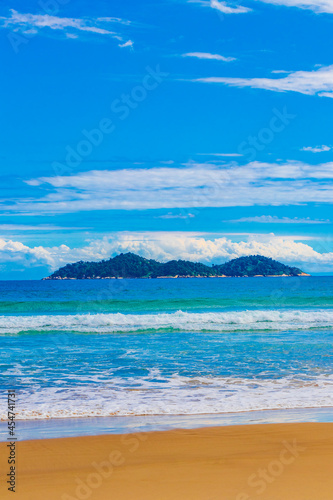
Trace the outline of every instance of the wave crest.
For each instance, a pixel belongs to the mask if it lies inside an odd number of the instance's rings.
[[[333,326],[333,310],[328,309],[300,310],[259,310],[218,312],[191,313],[180,311],[173,313],[145,314],[93,314],[59,315],[19,316],[0,316],[0,334],[13,334],[21,332],[38,331],[42,332],[53,331],[92,333],[119,333],[163,331],[210,332],[221,332],[244,331],[307,329],[316,328],[328,328]]]

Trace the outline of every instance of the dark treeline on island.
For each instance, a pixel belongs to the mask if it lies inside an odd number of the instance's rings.
[[[189,277],[243,277],[266,276],[302,276],[307,275],[299,269],[295,267],[289,267],[270,258],[258,255],[238,258],[230,261],[224,264],[208,266],[201,263],[179,260],[175,260],[165,263],[161,263],[151,259],[146,259],[135,254],[131,253],[121,254],[115,257],[98,262],[84,262],[82,261],[64,266],[47,278],[52,280],[67,279],[99,279],[132,278],[163,278],[170,277],[174,278]]]

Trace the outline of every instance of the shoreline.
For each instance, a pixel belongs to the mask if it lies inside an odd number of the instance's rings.
[[[285,274],[281,275],[273,275],[237,276],[228,276],[224,275],[214,276],[194,276],[190,275],[180,276],[167,276],[145,277],[135,278],[137,277],[99,277],[89,278],[91,277],[83,278],[58,277],[54,278],[46,277],[40,281],[75,281],[98,280],[121,280],[125,279],[136,280],[142,279],[147,280],[154,279],[208,279],[215,278],[213,279],[226,278],[287,278],[310,277],[313,275],[305,273],[294,275],[289,275]]]
[[[308,422],[317,423],[333,423],[333,407],[310,407],[306,408],[293,408],[262,410],[255,410],[236,412],[209,414],[139,415],[76,417],[65,417],[45,419],[36,419],[16,420],[16,430],[19,441],[34,440],[49,438],[62,438],[117,434],[128,434],[132,432],[155,432],[179,429],[191,429],[209,427],[223,427],[239,425],[244,425],[300,423]],[[8,436],[7,421],[3,419],[0,423],[0,443],[6,441]]]
[[[269,498],[271,500],[330,500],[333,488],[332,464],[333,438],[333,423],[278,424],[213,427],[143,433],[51,439],[17,442],[18,467],[16,477],[16,500],[60,500],[89,499],[107,500],[114,498],[121,500],[246,500]],[[3,479],[0,484],[0,498],[11,498]],[[0,443],[0,457],[7,457],[6,443]],[[3,458],[1,462],[1,473],[6,475],[8,466]]]

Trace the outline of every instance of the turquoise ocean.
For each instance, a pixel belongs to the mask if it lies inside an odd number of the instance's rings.
[[[232,278],[124,280],[40,281],[14,281],[0,282],[0,379],[2,404],[0,418],[6,420],[6,390],[15,388],[18,394],[17,419],[36,419],[109,416],[217,414],[255,410],[297,408],[325,408],[333,406],[333,277],[296,277],[292,278]]]

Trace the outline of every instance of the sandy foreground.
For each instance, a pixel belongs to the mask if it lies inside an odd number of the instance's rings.
[[[296,424],[250,425],[180,430],[142,434],[118,435],[28,441],[18,442],[16,448],[17,465],[16,474],[16,493],[8,492],[5,476],[9,472],[7,443],[0,443],[0,498],[20,500],[72,500],[76,499],[121,500],[247,500],[251,499],[272,500],[333,500],[333,423],[304,423]]]

